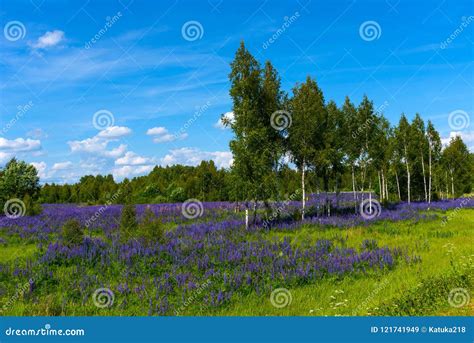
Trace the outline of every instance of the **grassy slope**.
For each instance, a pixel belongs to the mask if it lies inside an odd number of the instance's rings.
[[[421,256],[421,263],[408,265],[403,263],[391,271],[376,275],[356,278],[348,277],[341,280],[333,279],[322,280],[317,283],[290,289],[293,301],[289,306],[280,309],[272,306],[269,300],[269,295],[253,295],[233,299],[232,303],[218,310],[201,312],[198,306],[192,306],[180,314],[185,315],[348,315],[387,314],[379,309],[382,303],[389,307],[401,302],[408,303],[422,315],[474,315],[473,300],[470,305],[459,308],[450,307],[447,301],[447,291],[457,287],[470,288],[468,293],[473,294],[472,283],[473,275],[469,272],[471,284],[460,284],[460,280],[447,277],[452,274],[453,267],[465,271],[474,264],[474,209],[465,209],[458,212],[444,227],[440,225],[441,219],[417,223],[409,221],[390,223],[378,223],[370,226],[347,229],[323,229],[313,226],[308,226],[297,231],[279,232],[268,233],[269,238],[282,239],[287,236],[296,245],[303,241],[315,241],[319,239],[341,237],[347,238],[347,246],[358,247],[364,239],[376,239],[379,246],[404,247],[413,255]],[[115,307],[106,310],[95,308],[92,304],[86,309],[70,304],[64,304],[57,309],[57,294],[49,294],[32,306],[27,301],[17,300],[12,308],[8,311],[9,315],[49,315],[53,314],[74,315],[94,314],[99,315],[146,315],[146,308],[133,306],[121,309]],[[0,262],[11,262],[16,256],[31,257],[35,250],[34,245],[11,240],[9,245],[1,247]],[[5,293],[2,297],[2,302],[12,295]],[[56,285],[57,291],[62,285]]]

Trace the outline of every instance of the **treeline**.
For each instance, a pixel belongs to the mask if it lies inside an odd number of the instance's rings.
[[[40,201],[44,203],[69,203],[102,204],[109,202],[116,203],[151,203],[182,202],[190,198],[196,198],[202,201],[230,201],[239,200],[235,195],[230,170],[217,169],[213,161],[202,161],[197,167],[177,165],[165,167],[156,166],[148,175],[134,178],[130,180],[126,179],[119,183],[115,182],[112,175],[83,176],[78,183],[61,185],[55,184],[44,184],[40,192]],[[298,176],[295,170],[286,167],[279,171],[279,178],[286,180],[280,190],[280,194],[288,194],[298,187]]]
[[[315,80],[309,76],[303,83],[297,83],[290,95],[282,90],[278,73],[269,60],[262,68],[242,42],[231,65],[230,80],[231,85],[230,94],[233,101],[234,120],[225,122],[234,131],[234,137],[230,143],[233,159],[232,174],[236,191],[243,200],[261,201],[278,196],[278,186],[283,181],[278,179],[278,173],[288,156],[296,166],[301,177],[302,205],[302,214],[304,218],[307,179],[315,180],[318,189],[337,192],[343,189],[355,191],[376,191],[382,201],[403,200],[410,202],[414,200],[430,201],[439,197],[455,197],[472,191],[473,158],[460,137],[454,137],[443,151],[440,136],[429,120],[426,124],[418,113],[410,124],[405,115],[401,115],[398,125],[393,128],[383,114],[375,109],[372,101],[366,95],[357,106],[347,96],[341,108],[333,101],[327,101]]]
[[[441,198],[458,197],[473,190],[474,158],[460,137],[454,137],[444,149],[440,137],[431,121],[425,122],[418,113],[411,122],[402,113],[397,124],[393,127],[384,116],[382,108],[377,109],[366,95],[358,105],[346,97],[342,106],[326,100],[316,81],[308,76],[304,82],[296,84],[289,94],[282,90],[278,73],[269,60],[262,67],[241,42],[232,63],[229,77],[231,85],[230,93],[233,103],[234,120],[223,117],[224,124],[231,128],[234,134],[229,146],[233,154],[233,164],[230,170],[218,169],[212,161],[204,161],[196,167],[178,165],[166,167],[156,166],[148,175],[116,182],[111,175],[83,176],[78,183],[67,185],[44,184],[39,191],[35,185],[33,196],[43,203],[147,203],[180,202],[190,198],[196,198],[202,201],[245,201],[250,202],[287,199],[296,192],[302,195],[304,217],[304,202],[308,193],[352,191],[375,191],[383,202],[408,201],[431,201]],[[0,171],[0,176],[8,174],[7,194],[14,194],[11,184],[16,179],[10,172]],[[0,195],[8,200],[6,193]]]

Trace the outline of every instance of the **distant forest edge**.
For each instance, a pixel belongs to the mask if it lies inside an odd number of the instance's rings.
[[[405,115],[401,114],[398,124],[392,127],[380,110],[375,109],[372,101],[365,95],[358,106],[347,97],[340,108],[334,101],[326,101],[316,81],[308,76],[304,83],[297,83],[290,94],[280,89],[280,77],[269,60],[261,67],[242,42],[231,65],[230,80],[234,119],[222,117],[224,122],[235,134],[229,145],[233,155],[233,164],[230,169],[217,169],[213,161],[203,161],[196,167],[179,165],[165,167],[157,166],[147,175],[116,182],[111,175],[84,176],[75,184],[39,184],[38,171],[31,165],[13,158],[0,172],[0,205],[13,198],[23,199],[24,203],[74,203],[93,204],[116,203],[150,203],[181,202],[194,197],[202,201],[249,201],[286,200],[294,193],[301,193],[300,198],[304,200],[308,193],[348,191],[352,192],[369,191],[377,193],[380,200],[385,202],[408,201],[428,201],[470,194],[473,188],[474,156],[459,136],[452,137],[447,147],[442,146],[440,136],[431,121],[425,122],[418,113],[410,123]]]

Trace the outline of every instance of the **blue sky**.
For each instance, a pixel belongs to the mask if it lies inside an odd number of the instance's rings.
[[[446,1],[308,1],[132,1],[4,1],[0,3],[0,16],[3,33],[0,37],[0,166],[14,155],[36,165],[44,182],[73,182],[84,174],[112,173],[117,179],[145,174],[154,166],[178,163],[194,165],[203,159],[215,159],[219,166],[227,167],[231,162],[228,143],[233,134],[218,125],[221,114],[231,111],[228,79],[229,65],[241,39],[261,63],[269,58],[279,71],[284,89],[289,90],[308,75],[316,78],[327,100],[333,99],[340,105],[347,94],[357,104],[366,93],[394,124],[403,111],[411,119],[418,111],[425,120],[431,119],[444,138],[460,133],[471,149],[474,144],[473,122],[473,46],[474,14],[472,1],[456,1],[455,5]],[[449,121],[451,112],[459,116],[462,123]]]

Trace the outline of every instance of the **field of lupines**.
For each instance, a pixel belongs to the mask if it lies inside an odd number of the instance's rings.
[[[220,202],[203,204],[195,200],[182,204],[136,205],[137,218],[140,223],[147,208],[153,212],[165,234],[161,242],[147,243],[138,237],[124,242],[118,235],[122,206],[43,205],[43,214],[31,217],[0,218],[0,310],[3,315],[303,315],[438,314],[442,311],[453,311],[457,314],[466,314],[473,310],[469,300],[472,288],[474,202],[469,198],[441,201],[433,203],[403,203],[382,208],[374,197],[364,194],[346,193],[336,198],[332,195],[314,195],[308,200],[305,220],[300,220],[300,201],[287,201],[257,205],[256,217],[250,216],[247,227],[244,212],[245,204]],[[73,217],[86,228],[86,237],[77,245],[64,244],[61,235],[62,224]]]

